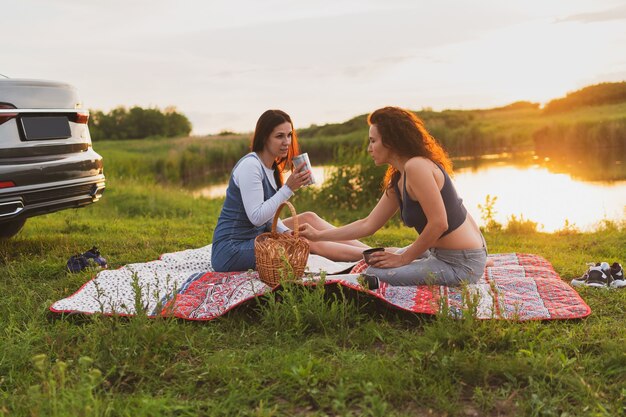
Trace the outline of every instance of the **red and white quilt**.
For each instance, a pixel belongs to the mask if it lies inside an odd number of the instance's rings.
[[[53,303],[49,310],[58,313],[72,313],[116,315],[135,315],[139,310],[150,317],[169,316],[191,320],[210,320],[220,316],[239,305],[274,290],[258,279],[257,271],[222,273],[213,271],[211,267],[211,245],[201,248],[166,254],[156,261],[126,265],[116,270],[101,271],[71,296]],[[574,289],[561,279],[548,261],[538,255],[515,253],[489,255],[495,266],[488,267],[479,282],[463,288],[436,286],[393,287],[382,283],[380,288],[372,291],[364,288],[358,282],[359,273],[365,270],[366,265],[361,262],[353,266],[349,274],[326,276],[325,285],[339,285],[377,297],[394,307],[416,313],[437,314],[442,308],[455,317],[463,317],[463,311],[469,311],[480,319],[545,320],[581,318],[590,314],[591,310]],[[312,271],[319,270],[320,261],[318,256]],[[346,265],[338,264],[334,269],[341,270]],[[322,265],[332,266],[332,262],[325,260]],[[309,282],[314,283],[314,277]]]

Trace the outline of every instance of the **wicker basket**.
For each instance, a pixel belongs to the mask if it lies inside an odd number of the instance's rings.
[[[309,256],[309,245],[307,241],[299,236],[299,226],[294,206],[290,202],[285,202],[280,205],[275,213],[272,225],[271,232],[263,233],[256,237],[255,242],[255,252],[256,264],[260,279],[268,285],[275,287],[280,283],[283,275],[287,275],[287,269],[290,268],[293,272],[293,277],[298,278],[303,276],[305,267]],[[284,205],[288,206],[294,219],[294,235],[288,234],[276,233],[276,227],[280,212]],[[286,260],[289,266],[286,266]]]

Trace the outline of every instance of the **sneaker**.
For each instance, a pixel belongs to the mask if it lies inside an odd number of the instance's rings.
[[[593,264],[589,263],[589,268],[582,277],[573,279],[570,284],[573,286],[587,286],[603,288],[607,288],[612,280],[610,272],[610,268],[606,262]]]
[[[79,272],[86,268],[89,263],[87,259],[82,255],[77,254],[72,256],[71,256],[67,262],[67,267],[70,272],[75,273]]]
[[[622,266],[618,262],[614,262],[610,267],[610,273],[612,277],[611,288],[619,288],[626,287],[626,280],[624,276],[624,271]]]
[[[608,288],[612,282],[612,278],[609,265],[605,262],[597,263],[596,266],[590,267],[586,275],[587,275],[586,285],[588,286],[600,288]]]
[[[571,280],[571,285],[577,287],[586,285],[589,275],[590,268],[579,278],[575,278]],[[596,264],[592,263],[590,263],[586,264],[590,267],[592,267],[596,266]]]
[[[106,259],[101,256],[99,251],[97,247],[93,246],[90,250],[86,251],[83,255],[88,261],[92,261],[99,267],[103,268],[107,268],[107,263]]]

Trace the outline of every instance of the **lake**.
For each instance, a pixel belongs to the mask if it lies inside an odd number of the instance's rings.
[[[496,222],[505,223],[511,215],[538,222],[540,231],[551,232],[564,228],[565,221],[583,231],[593,230],[603,220],[621,221],[626,218],[626,167],[621,159],[597,160],[590,157],[550,159],[530,155],[511,157],[504,154],[471,159],[454,160],[455,172],[453,180],[468,210],[479,224],[483,223],[478,205],[484,205],[487,195],[498,197],[494,205]],[[202,188],[194,192],[195,196],[210,198],[224,197],[227,183]],[[318,188],[332,170],[332,166],[315,166],[313,172]]]

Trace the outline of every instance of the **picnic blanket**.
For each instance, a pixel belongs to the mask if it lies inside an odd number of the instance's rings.
[[[376,297],[394,307],[414,313],[436,314],[443,310],[456,317],[462,317],[465,310],[481,319],[545,320],[583,318],[592,312],[574,289],[562,280],[548,261],[537,255],[517,253],[489,255],[495,265],[487,268],[478,283],[459,288],[439,286],[390,286],[384,283],[377,290],[370,290],[360,285],[358,277],[367,267],[363,262],[354,264],[336,263],[312,254],[308,262],[309,278],[305,279],[305,284],[314,285],[322,270],[333,273],[348,269],[348,274],[326,275],[325,285],[338,285]],[[129,264],[115,270],[103,270],[72,295],[52,304],[50,310],[56,313],[76,313],[130,316],[140,312],[150,317],[167,316],[190,320],[212,320],[241,304],[274,290],[260,280],[256,271],[221,273],[211,269],[211,244],[205,247],[161,255],[159,260],[143,263]]]

